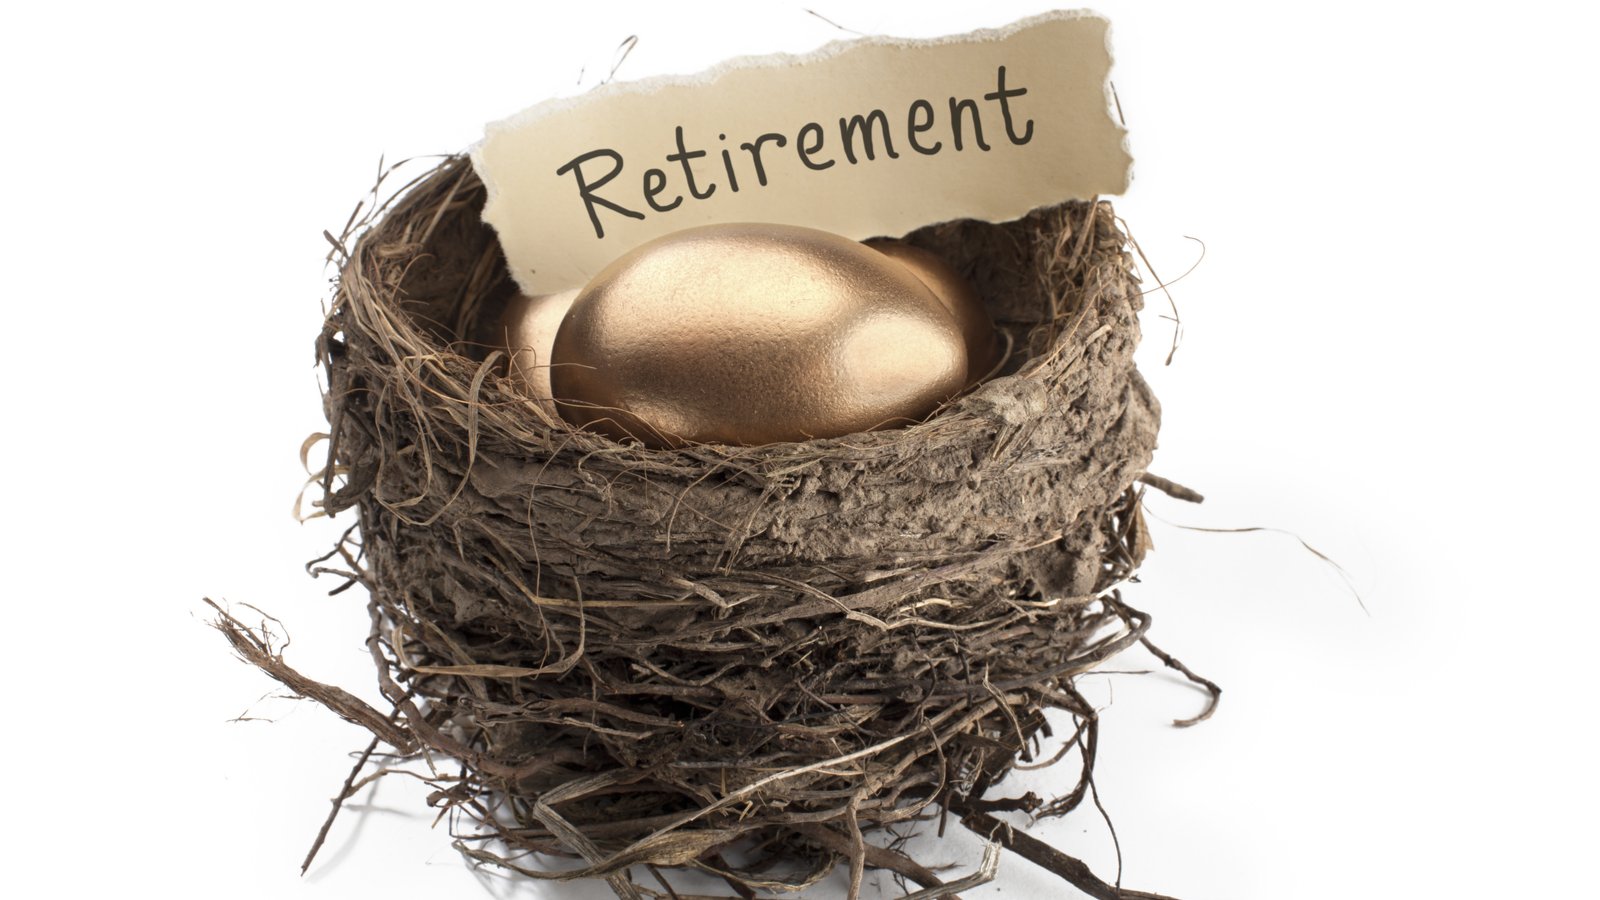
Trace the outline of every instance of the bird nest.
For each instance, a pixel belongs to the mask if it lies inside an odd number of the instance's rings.
[[[1070,202],[1003,224],[957,220],[904,236],[970,278],[1012,350],[1002,371],[913,426],[801,443],[652,450],[570,427],[515,390],[487,339],[498,312],[516,292],[493,232],[479,220],[486,192],[466,159],[452,157],[332,241],[341,267],[334,305],[316,345],[326,373],[330,455],[317,503],[329,517],[352,511],[358,521],[316,571],[338,571],[370,593],[370,648],[390,715],[290,670],[262,635],[224,614],[218,623],[244,657],[408,754],[443,754],[460,761],[459,775],[438,775],[432,803],[480,823],[458,834],[463,853],[542,879],[605,878],[620,897],[676,896],[663,869],[694,868],[726,880],[735,892],[804,888],[843,863],[854,894],[866,867],[889,869],[940,897],[957,889],[902,852],[865,838],[915,819],[953,820],[1045,866],[1098,896],[1147,896],[1106,886],[1079,863],[997,820],[998,810],[1063,815],[1085,799],[1096,754],[1097,718],[1073,679],[1143,639],[1151,621],[1119,595],[1148,548],[1137,492],[1156,444],[1159,405],[1133,364],[1142,298],[1125,237],[1107,202]],[[1077,784],[1055,799],[993,797],[1008,772],[1073,759]]]

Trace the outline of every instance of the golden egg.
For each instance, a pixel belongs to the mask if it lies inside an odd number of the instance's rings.
[[[559,415],[551,399],[550,363],[552,346],[561,323],[579,292],[578,288],[553,294],[533,296],[519,294],[511,300],[498,320],[494,334],[509,357],[508,376],[522,393],[536,400],[552,416]]]
[[[580,293],[562,325],[552,350],[551,388],[563,418],[619,438],[634,437],[653,447],[676,446],[687,441],[750,445],[831,437],[918,422],[964,386],[967,367],[963,335],[951,313],[911,271],[860,243],[822,231],[791,226],[742,223],[691,228],[636,247],[600,272]]]
[[[987,375],[999,361],[1000,345],[989,312],[969,282],[958,272],[937,255],[899,240],[887,239],[871,239],[865,244],[884,254],[907,268],[923,282],[949,309],[963,332],[968,360],[967,385],[975,383]]]

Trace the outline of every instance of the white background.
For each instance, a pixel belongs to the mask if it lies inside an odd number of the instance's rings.
[[[1583,895],[1593,891],[1596,585],[1592,344],[1597,330],[1594,13],[1576,5],[1107,3],[1137,180],[1117,205],[1162,277],[1183,273],[1206,244],[1206,260],[1173,290],[1187,330],[1173,366],[1161,366],[1171,332],[1151,309],[1141,364],[1165,406],[1155,471],[1206,493],[1200,508],[1152,496],[1154,553],[1127,599],[1155,616],[1153,640],[1226,688],[1218,716],[1189,731],[1167,723],[1199,710],[1202,695],[1166,674],[1086,677],[1084,687],[1105,708],[1098,783],[1122,844],[1125,885],[1190,899]],[[603,885],[533,888],[467,868],[412,786],[394,778],[354,800],[306,877],[297,867],[366,733],[315,706],[284,701],[206,626],[202,596],[259,606],[287,622],[292,666],[376,701],[360,592],[331,597],[301,569],[347,523],[293,523],[300,440],[323,427],[311,349],[328,287],[323,228],[337,232],[386,158],[463,150],[493,121],[546,98],[592,88],[629,34],[641,39],[618,78],[698,71],[731,56],[806,51],[845,35],[791,3],[387,3],[25,5],[3,14],[6,441],[4,673],[7,881],[53,897],[127,893],[260,898],[608,897]],[[857,31],[920,38],[1002,25],[1049,7],[1010,0],[955,4],[814,2],[813,9]],[[1035,830],[1111,878],[1117,865],[1105,824],[1091,808]],[[1002,869],[1004,897],[1064,897],[1074,893],[1014,857]],[[1210,534],[1178,526],[1269,526],[1293,533],[1343,565],[1366,610],[1336,572],[1283,533]],[[974,842],[921,844],[933,861],[971,860]],[[1139,650],[1111,668],[1160,668]],[[1024,786],[1064,788],[1065,772]]]

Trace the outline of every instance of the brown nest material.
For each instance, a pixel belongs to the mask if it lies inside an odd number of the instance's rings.
[[[900,852],[863,841],[863,835],[912,819],[949,816],[1101,897],[1152,896],[1109,887],[1075,860],[1001,824],[993,811],[1065,814],[1087,796],[1098,724],[1073,679],[1142,639],[1151,621],[1117,594],[1147,549],[1136,489],[1155,449],[1160,407],[1133,364],[1142,298],[1125,238],[1107,202],[1062,204],[1001,225],[964,220],[920,229],[905,239],[942,257],[971,280],[1014,347],[1006,371],[911,427],[794,444],[645,450],[556,422],[500,377],[505,357],[485,347],[486,327],[516,290],[492,230],[479,221],[486,191],[464,158],[451,158],[410,186],[353,242],[331,238],[342,265],[335,304],[316,346],[327,376],[331,453],[320,505],[329,516],[354,508],[360,532],[340,542],[347,577],[370,591],[371,650],[392,716],[293,673],[260,637],[225,615],[220,625],[249,660],[358,722],[405,754],[432,751],[461,762],[432,800],[482,823],[459,843],[467,854],[545,879],[606,878],[621,897],[674,896],[666,881],[634,883],[629,868],[691,867],[722,877],[744,898],[757,889],[797,889],[848,863],[852,896],[866,867],[887,868],[943,896],[957,890]],[[1072,724],[1052,762],[1072,751],[1082,765],[1076,787],[1053,801],[988,796],[1014,766],[1036,764],[1053,708]],[[554,873],[517,864],[528,852],[575,858],[577,867]]]

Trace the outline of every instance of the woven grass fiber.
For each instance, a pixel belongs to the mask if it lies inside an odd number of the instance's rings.
[[[290,670],[265,637],[224,613],[218,624],[248,661],[371,730],[399,756],[428,752],[435,761],[433,805],[452,812],[461,851],[539,879],[605,878],[620,897],[674,897],[671,868],[693,868],[723,879],[735,894],[804,888],[845,864],[853,896],[867,867],[886,869],[925,888],[913,897],[947,896],[992,874],[1000,845],[1040,863],[1098,897],[1155,897],[1106,885],[1075,860],[1001,823],[995,811],[1061,815],[1086,799],[1099,721],[1073,679],[1144,638],[1150,617],[1125,605],[1119,592],[1148,549],[1137,493],[1156,444],[1160,406],[1133,365],[1142,301],[1126,238],[1107,202],[1069,202],[1002,225],[958,220],[904,235],[969,277],[1012,347],[1007,365],[915,426],[795,444],[646,450],[557,422],[502,378],[506,357],[487,341],[498,312],[516,292],[492,230],[479,220],[486,192],[465,158],[453,157],[330,239],[341,267],[333,309],[316,344],[326,374],[330,464],[319,481],[321,514],[354,513],[356,523],[317,571],[336,571],[370,592],[370,648],[391,715]],[[901,836],[917,821],[943,832],[952,819],[996,842],[974,876],[950,884],[902,852]],[[1076,784],[1054,799],[993,796],[1010,770],[1063,760],[1076,772]]]

